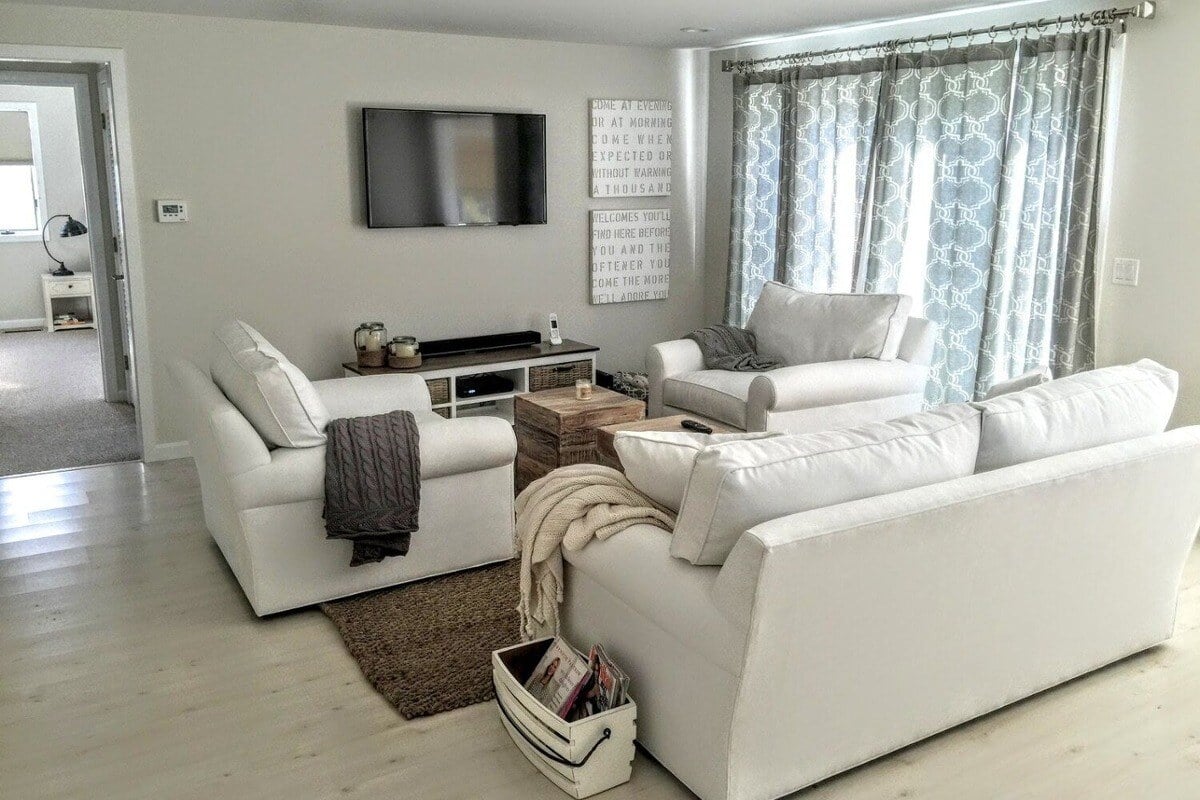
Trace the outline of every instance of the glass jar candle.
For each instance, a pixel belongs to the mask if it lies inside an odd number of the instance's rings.
[[[392,339],[389,345],[389,355],[398,358],[414,358],[420,353],[419,344],[416,338],[412,336],[397,336]]]
[[[356,329],[353,335],[359,366],[383,366],[386,353],[387,333],[386,328],[382,322],[371,322],[369,323],[361,323]]]
[[[581,379],[576,381],[575,386],[575,392],[577,400],[587,400],[591,399],[593,392],[593,386],[590,380]]]

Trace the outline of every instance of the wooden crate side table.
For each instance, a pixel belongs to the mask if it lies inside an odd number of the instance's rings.
[[[613,391],[596,387],[590,400],[576,400],[574,387],[518,395],[515,399],[514,415],[518,449],[516,465],[516,487],[518,491],[557,467],[581,463],[597,463],[596,430],[602,426],[641,420],[645,417],[646,403]]]
[[[627,431],[648,432],[689,432],[680,425],[684,420],[695,419],[695,415],[674,415],[662,417],[607,425],[597,429],[596,436],[598,463],[617,469],[621,469],[620,461],[615,448],[615,435],[619,432]],[[715,434],[741,432],[736,429],[710,421],[706,421]]]

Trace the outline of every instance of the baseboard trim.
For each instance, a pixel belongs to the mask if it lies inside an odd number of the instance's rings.
[[[37,318],[21,319],[0,320],[0,331],[19,331],[35,329],[44,331],[46,322],[42,316]]]
[[[190,456],[190,447],[188,441],[177,441],[156,444],[146,447],[143,460],[147,462],[154,462],[186,458]]]

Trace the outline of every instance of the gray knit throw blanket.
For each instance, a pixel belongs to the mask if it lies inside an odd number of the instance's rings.
[[[408,553],[411,533],[418,529],[420,498],[419,434],[413,414],[406,410],[372,416],[332,420],[327,429],[324,518],[328,538],[347,539],[353,543],[351,566],[378,562],[389,556],[404,556]]]
[[[779,368],[781,364],[771,359],[758,355],[756,347],[756,338],[754,334],[742,328],[722,324],[706,327],[688,334],[686,338],[693,340],[699,345],[706,369],[736,371],[763,371]]]

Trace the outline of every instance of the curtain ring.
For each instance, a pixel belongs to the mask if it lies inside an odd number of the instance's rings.
[[[997,41],[998,35],[997,25],[991,25],[988,30],[989,41],[994,44]]]

